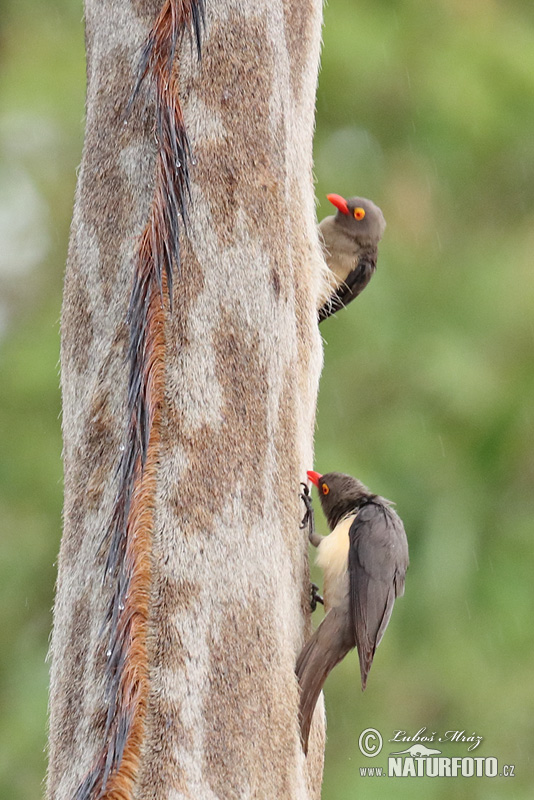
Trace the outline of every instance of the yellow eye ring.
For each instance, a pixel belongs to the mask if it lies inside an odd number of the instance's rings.
[[[327,484],[323,484],[322,487],[322,491],[324,495],[326,495],[328,494],[330,490]]]
[[[360,207],[356,207],[354,210],[353,214],[356,220],[362,220],[365,216],[365,211],[364,209]]]

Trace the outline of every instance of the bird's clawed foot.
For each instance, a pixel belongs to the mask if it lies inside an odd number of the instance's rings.
[[[316,610],[318,602],[324,606],[324,601],[323,597],[319,593],[319,589],[318,585],[312,582],[311,585],[311,594],[310,605],[312,613]]]
[[[314,513],[308,485],[301,482],[303,489],[300,496],[304,503],[306,508],[305,513],[300,524],[300,529],[304,529],[308,526],[308,535],[310,539],[314,536],[315,530]]]

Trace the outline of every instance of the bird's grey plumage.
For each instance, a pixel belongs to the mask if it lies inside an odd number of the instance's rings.
[[[351,649],[357,647],[359,656],[362,691],[365,687],[376,649],[382,638],[390,619],[395,599],[404,593],[405,574],[408,566],[408,545],[402,522],[386,498],[373,494],[360,482],[350,476],[339,473],[329,473],[318,478],[317,484],[321,502],[331,533],[327,538],[310,532],[310,540],[318,549],[318,562],[326,542],[331,551],[323,566],[325,587],[324,591],[325,607],[329,610],[321,624],[304,647],[297,661],[296,671],[301,691],[300,716],[302,744],[306,753],[310,726],[317,699],[328,674]],[[345,565],[340,572],[333,563],[345,558]],[[333,548],[332,543],[337,549],[340,557]],[[330,597],[336,598],[333,605]],[[328,491],[323,493],[325,484]]]
[[[319,226],[325,259],[330,271],[331,284],[319,302],[319,323],[356,298],[368,284],[376,268],[378,252],[377,246],[384,232],[386,225],[382,210],[370,200],[360,197],[353,197],[346,201],[349,214],[338,210],[336,215],[325,217]],[[356,219],[353,211],[358,208],[364,209],[365,215],[362,219]]]
[[[364,690],[375,651],[382,638],[391,616],[395,599],[404,593],[404,582],[408,559],[407,543],[403,525],[399,517],[383,498],[376,497],[361,508],[349,530],[349,560],[350,614],[359,656],[362,686]]]

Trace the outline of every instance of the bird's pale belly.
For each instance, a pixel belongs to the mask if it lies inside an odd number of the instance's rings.
[[[324,580],[323,591],[326,611],[343,603],[349,590],[348,560],[349,548],[349,529],[356,515],[352,515],[341,521],[331,533],[323,539],[318,548],[316,560],[317,565],[323,570]]]
[[[348,276],[356,267],[358,262],[357,253],[353,250],[349,252],[343,252],[342,250],[338,250],[335,255],[327,254],[326,259],[328,267],[337,277],[337,284],[346,280]]]

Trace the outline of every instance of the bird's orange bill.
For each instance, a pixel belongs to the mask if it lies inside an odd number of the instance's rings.
[[[345,215],[349,215],[349,209],[346,200],[341,196],[337,194],[328,194],[327,199],[340,211]]]

